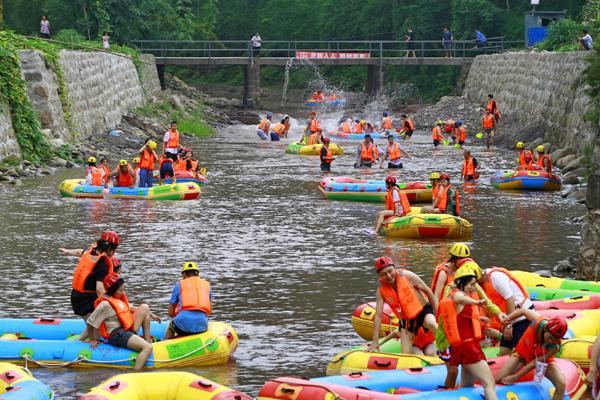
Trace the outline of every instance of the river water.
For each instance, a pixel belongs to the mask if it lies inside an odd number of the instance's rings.
[[[123,261],[130,301],[146,301],[156,313],[166,318],[169,297],[183,261],[195,260],[213,287],[213,319],[232,323],[241,338],[235,361],[228,366],[187,369],[255,396],[265,380],[284,375],[312,377],[323,375],[328,358],[343,349],[362,343],[349,324],[352,311],[360,303],[373,299],[376,282],[372,260],[385,254],[420,273],[429,284],[434,266],[448,256],[448,240],[391,240],[371,234],[375,216],[381,205],[324,201],[316,187],[321,176],[318,158],[284,155],[285,143],[259,142],[253,126],[233,126],[194,144],[195,154],[209,171],[210,184],[204,187],[201,200],[188,202],[153,202],[62,199],[56,189],[62,180],[82,174],[82,170],[62,170],[54,176],[26,180],[22,187],[0,186],[1,243],[2,259],[0,317],[73,317],[69,300],[71,276],[77,261],[58,255],[57,247],[81,248],[91,243],[102,230],[115,229],[123,238],[117,254]],[[474,236],[471,243],[474,256],[483,266],[499,265],[528,270],[548,269],[577,250],[580,227],[567,222],[569,217],[584,214],[584,207],[564,200],[556,193],[510,193],[497,191],[489,186],[489,174],[512,164],[516,154],[498,149],[488,152],[479,145],[472,150],[482,165],[482,182],[462,189],[462,214],[474,224]],[[463,154],[449,146],[433,151],[428,134],[415,135],[405,148],[413,155],[399,174],[400,180],[424,180],[433,169],[448,171],[454,179],[459,175]],[[35,369],[33,374],[54,388],[59,399],[72,398],[119,371],[104,369]],[[333,174],[383,178],[387,172],[377,169],[363,171],[352,169],[357,142],[342,142],[348,154],[333,162]]]

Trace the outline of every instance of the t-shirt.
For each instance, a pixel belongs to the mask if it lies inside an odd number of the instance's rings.
[[[165,152],[173,154],[177,154],[178,152],[178,148],[174,147],[176,148],[165,147]],[[170,139],[170,131],[168,131],[164,134],[163,141],[168,143],[168,142]]]
[[[588,33],[582,37],[582,41],[584,42],[586,49],[588,49],[588,50],[593,48],[593,40],[590,34]]]
[[[253,47],[261,47],[261,37],[259,36],[253,36],[251,39],[252,48]]]
[[[446,42],[450,42],[452,39],[452,33],[448,31],[449,32],[443,32],[443,41]]]
[[[507,300],[514,296],[515,307],[521,305],[521,308],[529,309],[533,304],[529,298],[525,298],[519,287],[504,273],[497,271],[490,274],[490,281],[495,290],[506,300]],[[525,319],[524,315],[514,321],[519,321]]]
[[[106,330],[109,334],[115,329],[116,329],[122,326],[117,316],[115,311],[110,304],[106,301],[102,301],[88,318],[86,322],[98,330],[103,321],[104,322]]]
[[[40,22],[40,33],[47,34],[51,33],[50,32],[49,27],[49,21],[47,20],[43,20],[41,21]]]
[[[195,310],[180,310],[173,320],[173,323],[181,330],[188,333],[198,333],[206,331],[208,327],[208,318],[205,312]],[[181,308],[180,282],[177,282],[173,289],[172,295],[169,303],[172,305],[177,305]],[[212,290],[210,296],[212,301]]]
[[[103,47],[104,49],[108,49],[110,47],[109,44],[109,36],[107,35],[102,37]]]
[[[476,31],[476,38],[478,42],[486,42],[487,40],[485,36],[482,32],[478,31],[477,33]]]
[[[412,32],[409,32],[407,33],[408,41],[413,41],[414,39],[414,32],[410,31]]]

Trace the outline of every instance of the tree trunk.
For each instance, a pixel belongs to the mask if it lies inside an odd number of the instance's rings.
[[[84,1],[82,6],[83,10],[84,17],[86,22],[87,38],[89,40],[91,40],[91,36],[89,26],[89,22],[87,10],[87,1]]]
[[[509,10],[510,10],[510,0],[506,0],[506,9]]]

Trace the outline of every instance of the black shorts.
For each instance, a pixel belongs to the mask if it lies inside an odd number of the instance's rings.
[[[433,144],[436,148],[441,142],[440,140],[433,140]]]
[[[503,347],[511,349],[515,348],[521,337],[522,337],[526,330],[531,324],[529,320],[525,318],[525,319],[512,324],[513,332],[513,337],[511,341],[507,341],[503,338],[500,342],[500,347]]]
[[[173,163],[167,162],[165,162],[161,165],[160,170],[160,179],[164,179],[167,177],[173,177],[174,175]]]
[[[89,314],[93,312],[95,308],[94,304],[97,298],[97,294],[95,292],[91,293],[83,293],[72,290],[71,295],[71,302],[72,308],[75,314],[79,316],[84,316]]]
[[[464,141],[458,141],[458,144],[462,146],[464,143]]]
[[[389,162],[388,164],[388,168],[391,169],[399,169],[403,168],[403,167],[402,163],[401,163],[397,165],[395,165]]]
[[[430,304],[426,304],[423,309],[417,317],[411,320],[404,320],[403,327],[413,334],[416,334],[420,328],[424,326],[423,325],[425,318],[428,314],[435,315],[435,311]],[[427,333],[428,329],[423,328]]]
[[[366,167],[371,168],[372,166],[372,162],[367,162],[361,161],[360,166],[361,167]]]
[[[407,49],[410,50],[414,50],[414,42],[410,41],[408,42],[407,43]]]
[[[123,348],[127,348],[127,344],[129,339],[137,333],[130,330],[125,330],[122,328],[117,328],[110,333],[108,341],[112,346]]]
[[[331,164],[329,163],[321,163],[320,165],[321,171],[331,171]]]
[[[173,153],[165,152],[166,157],[176,162],[178,161],[178,157],[177,154]]]
[[[414,131],[410,130],[411,131],[405,131],[405,136],[410,137],[408,138],[412,137]]]

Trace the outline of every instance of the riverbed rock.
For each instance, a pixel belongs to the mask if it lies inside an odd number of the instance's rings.
[[[174,94],[170,96],[169,101],[174,108],[181,111],[185,109],[180,99],[177,95]]]
[[[52,165],[56,166],[57,167],[66,167],[67,163],[67,161],[61,158],[57,158],[59,157],[52,159]]]
[[[572,192],[567,196],[567,200],[571,200],[576,202],[579,203],[584,203],[586,198],[586,195],[587,191],[583,189],[577,189]]]
[[[553,151],[550,154],[553,161],[555,163],[561,158],[567,155],[572,153],[572,151],[568,148],[558,148]]]
[[[547,142],[546,142],[542,144],[543,148],[544,146],[545,154],[550,154],[553,147],[551,143]]]
[[[577,156],[573,154],[569,154],[561,158],[556,161],[555,165],[562,170],[566,165],[577,158]]]
[[[526,149],[528,149],[534,151],[537,147],[538,146],[543,143],[543,138],[536,138],[531,142],[527,144],[526,145]]]
[[[579,177],[581,177],[586,170],[585,168],[577,168],[577,169],[570,171],[563,176],[562,180],[563,184],[575,184],[579,183]]]
[[[13,177],[18,177],[19,175],[18,170],[17,172],[16,168],[10,168],[4,173],[8,176]]]
[[[16,186],[22,186],[23,184],[23,182],[19,179],[14,179],[14,180],[10,182],[12,184]]]
[[[25,166],[30,166],[34,164],[31,161],[27,160],[23,160],[22,164]]]
[[[561,170],[563,173],[567,172],[572,171],[581,167],[583,164],[585,158],[582,156],[574,159],[565,165]]]
[[[51,173],[52,172],[48,169],[46,168],[42,168],[39,170],[40,174],[45,175],[50,175]]]

